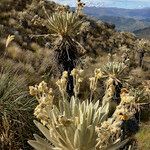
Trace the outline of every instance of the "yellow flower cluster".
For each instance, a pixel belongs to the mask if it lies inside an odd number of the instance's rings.
[[[90,87],[91,91],[95,91],[97,87],[97,83],[98,81],[103,75],[101,71],[101,69],[97,69],[97,67],[94,72],[95,76],[90,78],[89,77],[90,83]]]
[[[83,74],[83,70],[81,69],[74,69],[71,71],[71,75],[73,76],[73,80],[74,84],[73,82],[74,86],[74,92],[76,98],[79,93],[80,88],[80,84],[83,80],[82,76]]]
[[[9,35],[6,40],[6,49],[10,43],[15,39],[15,36],[13,35]]]
[[[60,79],[55,83],[57,84],[62,95],[63,99],[65,99],[66,93],[67,84],[68,72],[66,71],[64,71],[62,75],[61,79]]]
[[[58,117],[57,120],[57,126],[55,127],[63,126],[68,127],[72,122],[73,124],[73,120],[71,119],[69,119],[65,116],[62,115]]]
[[[104,121],[101,125],[100,127],[96,127],[96,132],[98,133],[98,137],[97,142],[98,140],[96,147],[99,147],[100,149],[104,149],[109,145],[115,142],[117,138],[118,139],[120,136],[121,131],[120,124],[121,126],[121,121],[116,121],[112,122],[112,120],[107,120],[109,121]]]
[[[110,118],[106,121],[104,121],[101,125],[101,126],[96,128],[96,132],[98,133],[98,141],[97,146],[101,149],[107,148],[105,147],[108,145],[114,142],[118,139],[120,139],[121,133],[121,128],[122,122],[128,120],[133,117],[136,112],[136,105],[134,105],[134,97],[129,95],[125,89],[122,90],[124,91],[121,95],[121,103],[117,106],[115,111],[111,118]]]
[[[106,91],[109,96],[113,96],[115,91],[115,86],[113,85],[114,79],[111,77],[109,77],[106,81],[106,87],[107,91]]]
[[[115,110],[114,116],[118,118],[118,120],[127,120],[134,116],[135,112],[136,114],[137,108],[134,101],[135,100],[133,96],[131,96],[128,94],[125,95],[125,98],[121,93],[122,97],[121,95],[121,100],[120,104],[116,107],[116,112]]]
[[[102,78],[103,74],[101,70],[102,69],[98,69],[96,68],[94,72],[94,77],[89,78],[90,82],[90,88],[91,92],[90,97],[90,102],[92,100],[93,96],[94,93],[97,88],[97,83],[100,78]]]
[[[131,95],[130,94],[127,90],[123,89],[120,91],[122,91],[120,96],[121,98],[121,103],[123,104],[128,103],[126,104],[135,103],[135,97]]]
[[[82,11],[85,5],[86,4],[80,1],[82,0],[77,0],[77,5],[76,12],[78,15],[82,15]]]
[[[33,96],[35,96],[39,103],[35,109],[34,111],[34,115],[44,124],[42,125],[47,125],[48,123],[48,116],[46,111],[47,107],[48,109],[52,108],[53,104],[53,101],[54,97],[52,93],[52,89],[50,87],[50,90],[47,86],[47,82],[46,84],[43,80],[39,85],[31,86],[29,87],[30,93]]]

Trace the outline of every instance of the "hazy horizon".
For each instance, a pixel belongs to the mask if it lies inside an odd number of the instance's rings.
[[[82,0],[82,2],[85,2],[87,7],[91,6],[100,7],[113,7],[118,8],[131,9],[135,9],[150,8],[150,0]],[[76,4],[76,0],[53,0],[56,2],[61,4],[68,5],[72,7],[75,7]]]

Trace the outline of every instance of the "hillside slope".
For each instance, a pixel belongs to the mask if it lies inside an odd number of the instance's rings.
[[[143,38],[150,39],[150,27],[148,27],[146,28],[134,31],[134,35],[135,33],[138,37]]]
[[[33,51],[32,44],[35,43],[40,46],[49,48],[49,49],[53,48],[54,43],[53,36],[49,35],[44,37],[38,35],[42,35],[50,33],[49,32],[45,24],[46,24],[47,17],[44,12],[42,8],[42,5],[44,5],[49,15],[50,14],[56,11],[56,10],[59,5],[53,2],[47,1],[41,4],[39,0],[32,1],[30,0],[26,1],[26,6],[21,0],[14,3],[15,7],[19,6],[19,8],[14,11],[13,7],[9,7],[12,5],[7,5],[6,1],[5,0],[5,5],[1,6],[0,23],[0,28],[1,38],[6,38],[9,34],[14,35],[15,35],[16,38],[15,38],[14,42],[20,46],[25,50]],[[87,50],[87,52],[94,51],[94,53],[100,53],[100,51],[104,51],[107,52],[115,50],[121,45],[125,44],[128,47],[132,47],[135,45],[133,44],[136,39],[131,33],[127,33],[123,32],[120,33],[115,31],[114,26],[107,23],[105,23],[99,20],[97,21],[86,16],[81,17],[87,23],[84,23],[85,27],[76,38],[77,38],[79,42],[83,43],[84,45]]]

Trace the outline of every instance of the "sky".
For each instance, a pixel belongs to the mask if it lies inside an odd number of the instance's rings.
[[[132,9],[139,8],[150,7],[150,0],[81,0],[86,3],[86,6],[97,6],[108,7],[112,7],[125,8]],[[56,2],[67,5],[71,6],[75,6],[76,2],[76,0],[53,0]]]

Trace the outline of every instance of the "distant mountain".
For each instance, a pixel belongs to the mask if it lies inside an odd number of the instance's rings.
[[[150,26],[150,19],[146,19],[140,20],[132,18],[119,17],[115,16],[101,16],[98,18],[105,22],[107,22],[111,24],[115,24],[117,30],[124,31],[128,31],[132,32],[136,30],[143,29]]]
[[[93,17],[98,18],[96,19],[101,19],[102,21],[107,22],[111,24],[115,24],[117,30],[122,31],[128,31],[133,32],[133,31],[142,29],[146,28],[150,26],[150,8],[136,9],[125,9],[121,8],[107,7],[96,7],[92,6],[94,7],[85,7],[84,9],[84,13]]]
[[[134,31],[134,34],[141,38],[143,38],[150,39],[150,25],[149,27],[142,29]]]
[[[84,12],[89,15],[96,17],[100,18],[98,17],[103,16],[112,16],[123,17],[132,18],[141,19],[150,18],[150,8],[136,9],[125,9],[121,8],[107,7],[85,7]]]

